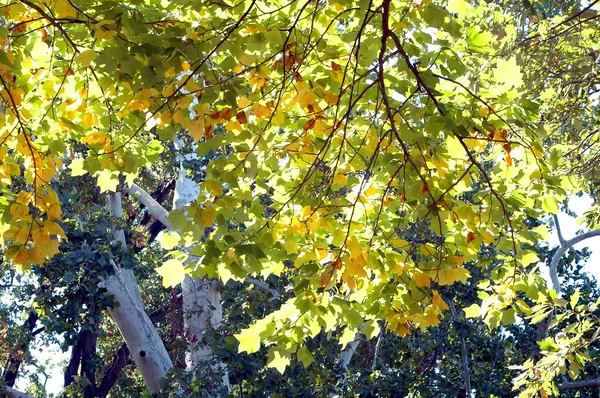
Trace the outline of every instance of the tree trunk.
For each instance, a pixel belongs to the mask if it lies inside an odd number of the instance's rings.
[[[150,393],[153,394],[159,392],[162,380],[166,377],[167,372],[172,368],[172,363],[162,340],[158,334],[153,324],[144,310],[139,289],[132,270],[122,269],[112,262],[114,273],[102,281],[101,284],[119,305],[109,310],[110,314],[127,344],[134,360]],[[110,194],[109,199],[109,207],[112,216],[118,219],[122,217],[121,202],[120,194]],[[125,243],[123,231],[116,228],[115,238],[124,245]]]
[[[17,348],[10,354],[3,376],[3,380],[6,386],[10,387],[14,387],[20,366],[23,360],[23,356],[25,351],[28,347],[32,339],[32,332],[35,327],[38,317],[37,313],[33,310],[30,310],[28,317],[23,327],[23,333],[20,337],[21,341]]]
[[[192,372],[196,370],[201,363],[208,361],[214,361],[214,353],[212,347],[201,343],[204,333],[212,328],[218,328],[223,318],[221,299],[219,291],[219,282],[214,279],[205,281],[200,278],[194,279],[187,275],[182,283],[184,328],[188,345],[185,356],[187,371]],[[196,155],[193,151],[183,147],[183,141],[178,136],[175,140],[175,147],[179,152],[179,175],[176,181],[173,207],[177,209],[181,208],[192,201],[197,199],[200,192],[198,185],[194,181],[187,177],[187,171],[183,166],[183,160],[189,160],[196,159]],[[229,390],[229,379],[226,367],[222,362],[216,362],[212,369],[223,374],[222,386]]]
[[[130,293],[117,265],[113,263],[115,274],[108,277],[101,284],[114,298],[120,305],[109,310],[110,314],[127,344],[134,360],[140,372],[149,391],[153,394],[159,392],[162,380],[166,377],[167,372],[172,368],[172,363],[164,345],[154,326],[144,310],[139,307]]]

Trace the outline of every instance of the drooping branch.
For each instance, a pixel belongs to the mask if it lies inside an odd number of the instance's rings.
[[[561,289],[560,282],[558,278],[558,270],[557,272],[558,265],[562,257],[570,248],[578,243],[590,238],[597,236],[600,236],[600,229],[598,230],[590,231],[577,236],[567,241],[564,241],[558,249],[552,258],[550,266],[550,277],[552,282],[552,286],[560,297]]]

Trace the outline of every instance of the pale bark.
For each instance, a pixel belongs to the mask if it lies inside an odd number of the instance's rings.
[[[34,398],[30,394],[16,390],[16,389],[9,387],[5,387],[9,397],[12,398]]]
[[[126,283],[117,266],[113,263],[115,274],[111,275],[101,282],[101,286],[105,288],[109,294],[113,296],[118,305],[108,311],[117,325],[131,352],[133,358],[142,376],[149,391],[153,394],[159,392],[162,380],[166,377],[167,372],[172,368],[172,362],[160,337],[151,321],[143,309],[138,305],[128,289]]]
[[[142,309],[144,308],[138,284],[132,269],[119,267],[126,285],[136,304]],[[109,209],[111,217],[120,221],[122,218],[122,202],[120,193],[109,193]],[[122,247],[126,249],[126,243],[125,234],[122,228],[115,228],[114,236],[117,241],[121,243]]]
[[[552,258],[550,266],[550,277],[552,282],[552,286],[557,293],[560,298],[561,289],[560,280],[559,282],[557,269],[561,258],[567,251],[569,249],[576,244],[585,240],[596,236],[600,236],[600,229],[598,230],[590,231],[577,236],[569,240],[564,240],[559,232],[559,239],[562,243]],[[560,230],[557,217],[555,221],[557,227],[557,231],[561,231]]]
[[[213,328],[218,328],[222,321],[223,315],[222,311],[221,296],[218,289],[219,283],[216,279],[204,280],[200,278],[194,279],[187,275],[182,283],[184,327],[188,343],[185,359],[187,371],[192,372],[197,370],[198,366],[209,361],[214,362],[213,369],[223,373],[222,386],[229,390],[229,378],[225,364],[214,361],[214,353],[212,347],[201,342],[205,332]],[[179,209],[198,198],[200,190],[197,184],[187,176],[187,171],[183,166],[183,160],[191,160],[197,157],[193,149],[183,148],[183,142],[178,136],[175,140],[175,147],[179,152],[179,175],[176,181],[173,202],[174,209]]]

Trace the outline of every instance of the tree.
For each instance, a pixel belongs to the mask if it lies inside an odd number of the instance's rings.
[[[73,328],[70,384],[79,370],[84,396],[102,396],[93,365],[104,307],[126,342],[113,356],[121,368],[130,354],[151,394],[170,388],[176,392],[223,394],[236,388],[227,358],[233,348],[250,355],[267,348],[266,366],[282,373],[297,360],[308,366],[320,346],[311,343],[324,335],[337,338],[350,357],[361,337],[382,340],[381,328],[403,337],[439,325],[447,310],[458,323],[463,318],[452,294],[455,285],[478,275],[479,302],[464,310],[493,328],[517,315],[539,321],[563,304],[531,267],[539,258],[534,244],[544,236],[544,228],[531,228],[527,220],[558,212],[559,204],[572,192],[590,189],[582,179],[557,168],[567,150],[543,138],[558,122],[547,118],[554,110],[550,93],[540,96],[524,89],[524,81],[549,82],[541,77],[545,61],[521,43],[538,43],[547,56],[559,41],[561,55],[581,52],[562,39],[576,26],[597,21],[592,10],[544,8],[544,21],[516,20],[499,5],[467,2],[317,1],[266,2],[261,0],[212,2],[23,0],[5,5],[0,36],[0,93],[3,109],[0,137],[1,234],[5,260],[17,269],[40,274],[39,289],[49,280],[49,296],[56,296],[56,281],[44,273],[48,263],[58,262],[56,279],[73,264],[81,264],[90,283],[82,294],[88,313],[60,320]],[[146,307],[135,273],[148,272],[144,257],[162,262],[156,269],[166,287],[181,286],[181,315],[186,377],[197,381],[176,382],[175,350],[165,344]],[[282,302],[264,305],[261,315],[226,326],[222,299],[228,290],[240,289],[239,283],[259,288]],[[470,384],[466,340],[459,332],[465,394],[484,387]],[[549,382],[527,382],[527,391],[553,392]],[[578,355],[586,331],[573,336],[573,350],[560,355]],[[146,243],[140,235],[150,216],[157,220]],[[583,84],[595,87],[593,75],[582,67]],[[552,22],[557,37],[541,28]],[[577,142],[587,142],[589,135],[572,135]],[[584,32],[591,41],[597,31],[588,27]],[[578,105],[590,106],[589,91]],[[555,367],[561,358],[544,356]],[[569,90],[560,106],[571,103]],[[549,369],[544,376],[550,379],[557,373]],[[145,216],[134,215],[143,204]]]

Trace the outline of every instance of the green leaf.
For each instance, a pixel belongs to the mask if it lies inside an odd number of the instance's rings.
[[[164,262],[162,266],[156,268],[157,273],[163,277],[163,287],[174,287],[183,281],[185,277],[186,273],[185,269],[181,261],[175,259],[171,259],[165,262]]]
[[[96,58],[98,54],[94,51],[89,49],[84,51],[83,51],[76,56],[74,60],[77,63],[84,67],[86,67],[90,66],[91,62]]]
[[[298,360],[302,362],[302,363],[305,369],[306,368],[313,362],[314,362],[314,358],[313,356],[305,345],[304,345],[300,347],[296,353]]]
[[[477,304],[472,304],[472,305],[463,309],[466,318],[478,318],[481,314],[481,307]]]
[[[280,374],[284,373],[286,368],[290,363],[290,354],[286,352],[280,350],[275,347],[270,347],[267,357],[267,367],[271,368],[275,368]]]
[[[238,352],[239,353],[246,351],[249,355],[256,352],[260,350],[261,342],[260,335],[251,328],[249,328],[244,330],[240,333],[233,336],[239,341]]]
[[[542,197],[541,201],[542,205],[542,209],[551,214],[558,214],[559,212],[559,208],[557,199],[554,197],[549,195],[545,195],[547,196]]]

